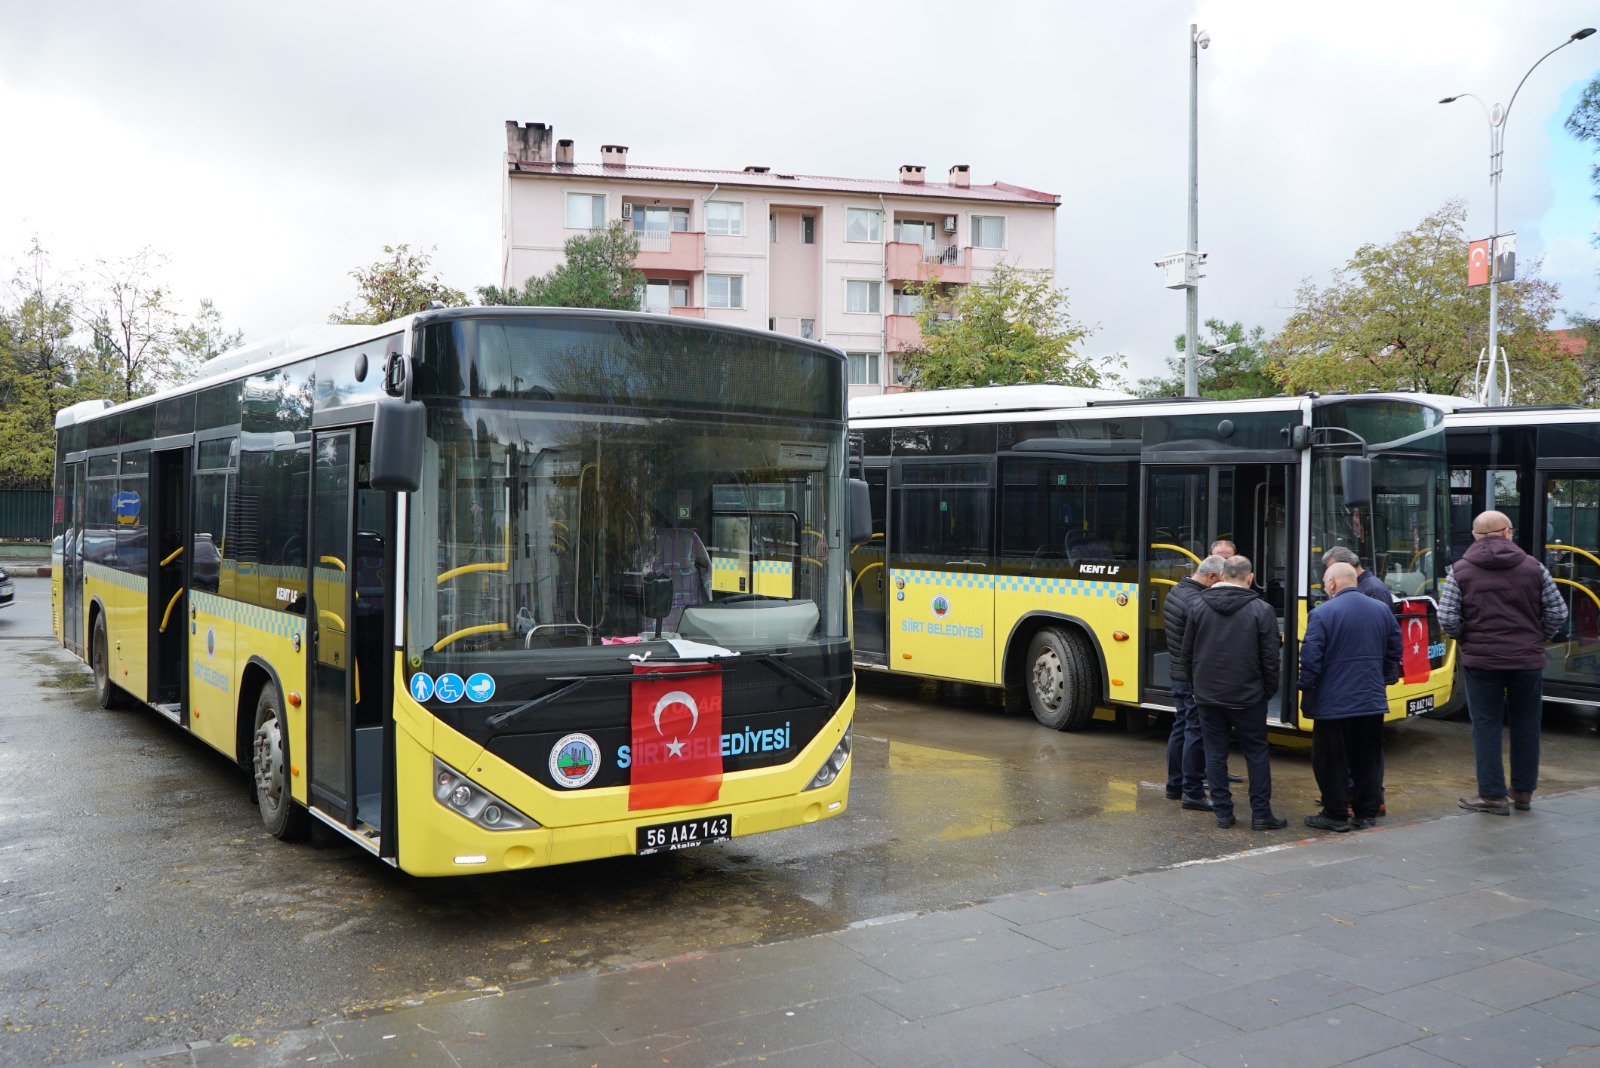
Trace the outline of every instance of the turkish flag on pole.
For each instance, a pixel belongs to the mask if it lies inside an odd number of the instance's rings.
[[[1405,601],[1402,606],[1400,621],[1402,641],[1402,661],[1403,681],[1407,684],[1425,683],[1430,680],[1431,666],[1428,651],[1429,643],[1428,606],[1425,601]]]
[[[634,675],[661,675],[665,678],[634,681],[632,689],[629,810],[640,810],[709,803],[719,799],[723,768],[722,749],[722,681],[720,669],[701,664],[681,665],[636,665]],[[670,676],[683,672],[695,673],[679,679]]]
[[[1469,259],[1467,283],[1469,287],[1487,285],[1490,280],[1491,261],[1489,248],[1490,242],[1488,238],[1469,243]]]

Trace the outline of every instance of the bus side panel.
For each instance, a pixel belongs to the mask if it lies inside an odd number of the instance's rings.
[[[146,697],[147,663],[146,657],[145,580],[142,576],[131,575],[101,564],[90,564],[85,567],[85,606],[98,599],[104,609],[108,649],[108,664],[111,680],[119,688],[141,700]]]
[[[897,600],[892,607],[888,643],[893,667],[927,676],[994,685],[1002,680],[996,670],[995,605],[996,599],[995,578],[987,574],[944,571],[931,568],[892,568],[889,579]]]
[[[52,553],[50,586],[51,594],[51,610],[52,632],[63,645],[65,645],[64,620],[64,577],[63,556],[59,553]]]
[[[209,744],[231,757],[236,757],[235,714],[239,703],[238,683],[241,667],[236,657],[234,603],[215,594],[191,589],[188,594],[195,616],[190,622],[190,666],[189,705],[191,730]]]
[[[1108,678],[1101,680],[1103,691],[1114,702],[1137,703],[1139,694],[1138,589],[1134,583],[1020,575],[998,576],[995,606],[995,679],[1001,679],[1006,655],[1005,636],[1017,632],[1018,621],[1028,614],[1041,612],[1080,618],[1090,629],[1090,640],[1103,658]],[[1113,640],[1113,633],[1127,634],[1127,641]]]

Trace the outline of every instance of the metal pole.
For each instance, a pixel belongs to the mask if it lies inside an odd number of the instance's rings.
[[[1198,249],[1198,193],[1197,108],[1198,24],[1191,24],[1189,32],[1190,44],[1189,174],[1188,197],[1188,237],[1185,273],[1195,272],[1195,277],[1187,278],[1184,380],[1184,396],[1198,397],[1197,376],[1198,283],[1196,264]]]
[[[1503,148],[1503,122],[1497,125],[1491,116],[1491,142],[1490,177],[1492,189],[1493,219],[1489,247],[1490,278],[1489,283],[1488,354],[1487,366],[1488,380],[1485,401],[1488,406],[1499,406],[1501,402],[1500,379],[1498,370],[1497,267],[1497,259],[1499,230],[1498,221],[1498,198],[1501,172],[1500,159]]]

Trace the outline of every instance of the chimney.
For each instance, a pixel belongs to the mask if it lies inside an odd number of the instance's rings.
[[[964,188],[970,187],[970,172],[969,165],[963,164],[958,164],[951,167],[949,173],[949,185]]]
[[[743,173],[754,174],[766,174],[770,172],[770,167],[758,165],[748,165],[743,168]]]
[[[613,145],[601,145],[602,164],[606,166],[626,166],[627,154],[628,150],[627,146]]]
[[[923,184],[925,180],[925,168],[920,165],[902,165],[899,169],[899,179],[902,183],[915,184]]]
[[[572,139],[563,139],[556,142],[555,161],[559,165],[571,166],[574,161],[574,143]]]
[[[543,123],[528,123],[524,125],[512,120],[505,122],[508,158],[518,163],[548,163],[551,159],[550,151],[553,132],[551,127]]]

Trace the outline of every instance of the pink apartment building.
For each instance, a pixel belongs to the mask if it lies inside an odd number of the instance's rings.
[[[502,286],[510,290],[562,263],[564,242],[577,233],[621,219],[640,237],[637,267],[646,276],[645,307],[650,311],[722,321],[825,341],[849,353],[852,396],[898,390],[893,355],[919,339],[914,298],[905,285],[937,276],[946,285],[981,284],[998,263],[1055,272],[1055,195],[1001,182],[973,186],[967,164],[952,166],[946,183],[926,182],[923,166],[901,166],[898,181],[778,173],[762,165],[731,171],[629,165],[625,146],[602,145],[599,163],[577,162],[572,140],[557,140],[547,124],[508,121],[503,216]]]

